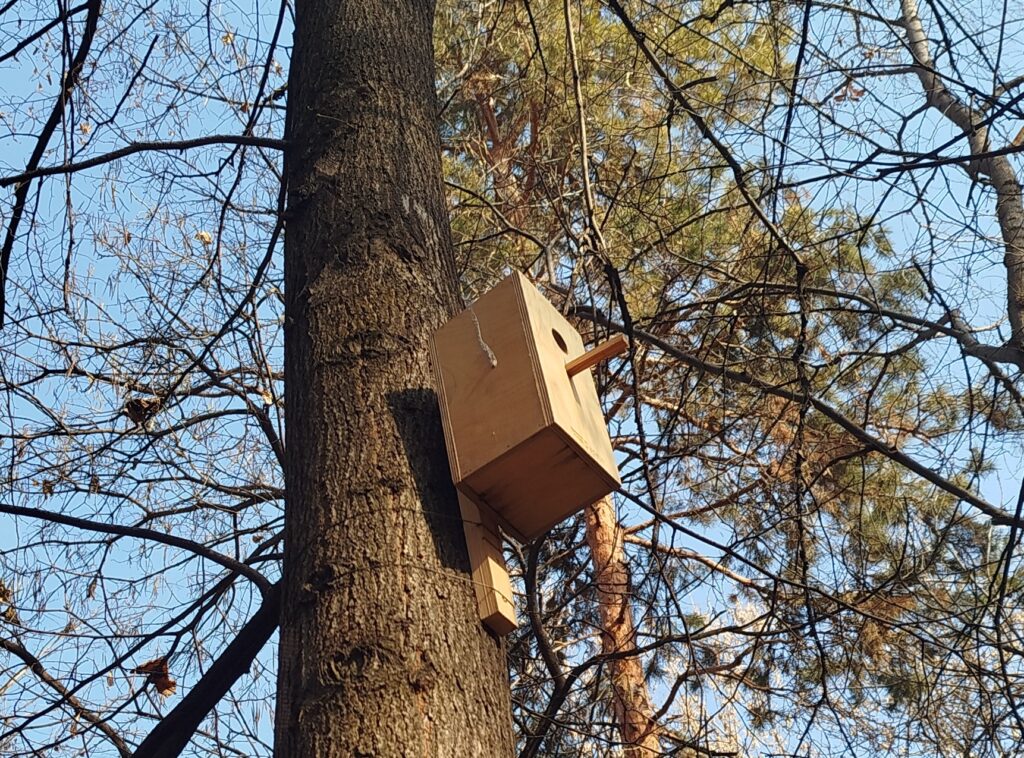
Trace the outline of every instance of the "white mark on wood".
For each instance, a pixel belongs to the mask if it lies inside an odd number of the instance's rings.
[[[495,354],[488,344],[484,341],[479,321],[471,305],[469,312],[475,327],[478,342],[484,352],[487,356],[492,367],[495,368],[499,365]]]

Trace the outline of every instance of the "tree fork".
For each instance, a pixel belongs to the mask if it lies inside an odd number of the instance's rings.
[[[238,679],[250,669],[253,661],[265,645],[277,626],[280,609],[280,586],[275,583],[258,610],[201,678],[187,693],[180,703],[159,722],[133,753],[135,758],[173,758],[183,753],[199,726]]]
[[[285,249],[285,371],[287,420],[285,549],[275,756],[507,756],[513,751],[508,680],[501,645],[483,629],[477,617],[460,517],[449,473],[427,358],[427,335],[460,306],[442,185],[432,49],[433,2],[406,0],[297,2],[285,159],[289,195]]]

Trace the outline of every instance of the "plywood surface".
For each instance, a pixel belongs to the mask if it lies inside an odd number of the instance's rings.
[[[504,636],[517,628],[511,583],[504,559],[496,522],[493,516],[459,492],[459,503],[463,521],[471,567],[471,573],[480,619],[495,635]]]
[[[534,539],[581,508],[595,501],[613,489],[606,478],[571,448],[556,428],[549,428],[467,479],[461,487],[492,507],[499,516],[502,526],[512,536],[524,542]]]
[[[551,423],[530,356],[525,320],[520,310],[519,283],[510,278],[505,280],[468,309],[451,320],[434,335],[432,347],[435,371],[439,376],[440,397],[454,481],[460,481]],[[492,365],[488,349],[498,364]]]
[[[580,335],[524,276],[510,276],[435,333],[431,348],[453,480],[459,490],[477,505],[492,509],[508,534],[528,542],[579,509],[617,488],[619,481],[601,408],[589,369],[570,378],[565,365],[586,352]]]
[[[549,303],[537,289],[530,285],[523,289],[531,324],[541,379],[545,387],[551,416],[556,424],[569,436],[574,444],[592,460],[593,465],[604,472],[613,489],[619,485],[617,468],[613,457],[607,428],[590,371],[584,371],[570,378],[565,368],[568,362],[584,354],[585,350],[581,337],[567,320]]]

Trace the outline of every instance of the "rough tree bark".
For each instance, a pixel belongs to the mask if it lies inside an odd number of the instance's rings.
[[[454,489],[451,484],[427,359],[427,336],[459,303],[441,180],[431,37],[434,6],[427,0],[300,0],[296,5],[295,45],[289,84],[286,169],[289,192],[285,262],[286,301],[285,362],[287,422],[285,555],[275,755],[282,756],[507,756],[512,749],[508,679],[500,643],[486,633],[478,620]]]
[[[610,498],[604,498],[585,509],[586,538],[591,555],[598,594],[599,617],[601,626],[602,654],[610,654],[627,652],[636,648],[635,628],[630,599],[629,569],[626,563],[621,530]],[[662,754],[643,670],[638,656],[610,659],[606,666],[613,691],[613,711],[625,748],[625,758],[650,758]]]

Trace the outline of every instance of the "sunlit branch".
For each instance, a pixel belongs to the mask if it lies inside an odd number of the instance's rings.
[[[161,152],[170,153],[214,145],[235,145],[259,147],[284,151],[287,142],[277,138],[225,134],[227,135],[212,135],[193,139],[176,141],[134,142],[116,150],[75,163],[35,168],[22,173],[0,178],[0,187],[16,185],[35,178],[57,175],[71,174],[109,163],[137,153],[150,152]]]

